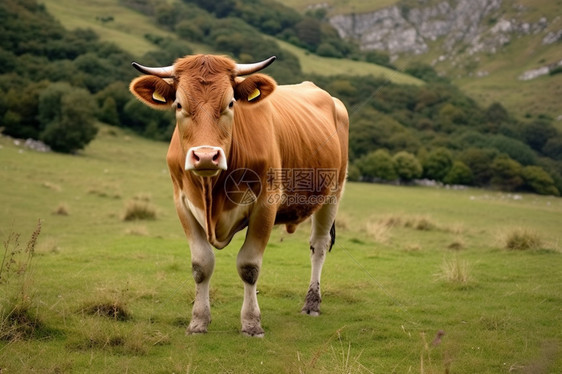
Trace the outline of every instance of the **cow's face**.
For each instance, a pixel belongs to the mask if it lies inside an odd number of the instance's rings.
[[[196,55],[185,57],[176,61],[173,67],[142,70],[156,75],[149,75],[137,78],[130,85],[131,92],[143,102],[156,109],[171,109],[175,110],[177,131],[185,156],[185,169],[191,171],[197,176],[212,177],[217,175],[228,168],[228,160],[233,141],[234,114],[238,107],[244,105],[255,105],[272,93],[275,88],[275,82],[270,78],[261,74],[254,74],[244,79],[236,77],[240,72],[249,73],[248,65],[238,65],[226,57]],[[240,66],[247,68],[241,71]]]

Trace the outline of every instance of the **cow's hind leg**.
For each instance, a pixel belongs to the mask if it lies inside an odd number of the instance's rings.
[[[311,278],[309,287],[302,310],[302,314],[306,314],[317,317],[320,313],[321,293],[320,288],[320,281],[322,269],[326,254],[330,250],[335,240],[335,217],[338,205],[335,203],[332,204],[328,203],[322,206],[312,217],[312,231],[310,239],[311,273]]]

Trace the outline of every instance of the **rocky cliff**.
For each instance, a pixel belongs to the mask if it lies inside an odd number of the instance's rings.
[[[396,5],[373,12],[361,14],[345,14],[333,16],[330,21],[342,37],[357,40],[363,50],[384,50],[394,57],[403,54],[422,54],[428,52],[432,45],[438,44],[440,58],[444,59],[453,54],[461,52],[471,54],[482,52],[495,53],[515,37],[532,34],[543,34],[543,44],[552,44],[562,40],[562,30],[549,30],[549,22],[544,15],[533,22],[523,21],[526,8],[512,0],[446,0],[439,2],[427,0],[401,1]],[[506,6],[511,11],[505,12]]]

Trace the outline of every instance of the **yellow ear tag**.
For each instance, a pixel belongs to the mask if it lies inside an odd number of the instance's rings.
[[[154,101],[162,103],[166,103],[167,102],[165,98],[159,93],[156,91],[154,91],[152,97]]]
[[[260,96],[261,93],[259,89],[256,88],[248,97],[248,101],[251,101],[255,99]]]

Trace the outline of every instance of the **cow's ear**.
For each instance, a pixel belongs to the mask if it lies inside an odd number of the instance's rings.
[[[271,94],[276,89],[276,82],[269,76],[262,74],[254,74],[242,80],[238,79],[234,88],[236,100],[241,102],[254,103],[261,101]]]
[[[158,77],[150,75],[146,75],[137,78],[132,81],[129,88],[132,93],[141,101],[152,108],[162,110],[169,109],[175,100],[175,89],[173,85]]]

